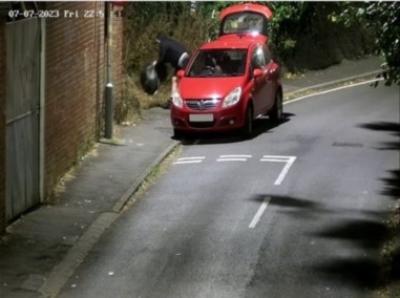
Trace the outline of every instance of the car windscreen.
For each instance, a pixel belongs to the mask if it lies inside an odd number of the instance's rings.
[[[200,50],[194,60],[190,67],[189,71],[187,72],[187,76],[192,77],[219,77],[240,76],[244,75],[245,71],[247,53],[247,49],[233,49],[235,50],[227,49],[220,49],[216,50],[214,49],[212,50]]]
[[[253,32],[262,33],[263,31],[265,19],[261,14],[250,12],[238,13],[229,15],[224,19],[222,27],[222,34],[229,34]]]

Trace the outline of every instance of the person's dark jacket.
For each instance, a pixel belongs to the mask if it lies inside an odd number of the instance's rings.
[[[182,67],[182,65],[179,65],[179,60],[183,54],[187,52],[186,48],[180,43],[170,38],[163,36],[162,36],[158,38],[158,39],[160,43],[159,46],[159,56],[158,63],[170,63],[173,68],[178,69]]]

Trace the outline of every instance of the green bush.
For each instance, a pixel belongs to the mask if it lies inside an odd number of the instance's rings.
[[[292,71],[307,69],[321,69],[341,62],[344,58],[349,59],[354,59],[372,53],[373,49],[373,32],[367,29],[365,23],[354,18],[347,25],[338,20],[341,12],[349,7],[359,8],[367,6],[363,3],[321,2],[314,3],[310,2],[273,2],[270,4],[275,13],[271,24],[272,30],[272,37],[271,42],[274,48],[276,55],[280,58],[280,62]]]

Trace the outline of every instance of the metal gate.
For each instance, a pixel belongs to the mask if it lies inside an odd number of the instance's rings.
[[[6,118],[7,124],[6,135],[6,219],[9,221],[40,202],[39,183],[39,123],[40,91],[40,24],[38,19],[28,19],[10,23],[6,25],[6,98]]]

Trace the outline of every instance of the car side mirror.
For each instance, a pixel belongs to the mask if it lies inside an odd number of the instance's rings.
[[[183,76],[184,78],[185,71],[183,70],[179,70],[177,73],[177,76],[180,80]]]
[[[263,75],[263,71],[259,68],[255,68],[257,69],[254,69],[253,74],[254,78],[258,78],[262,76]]]

